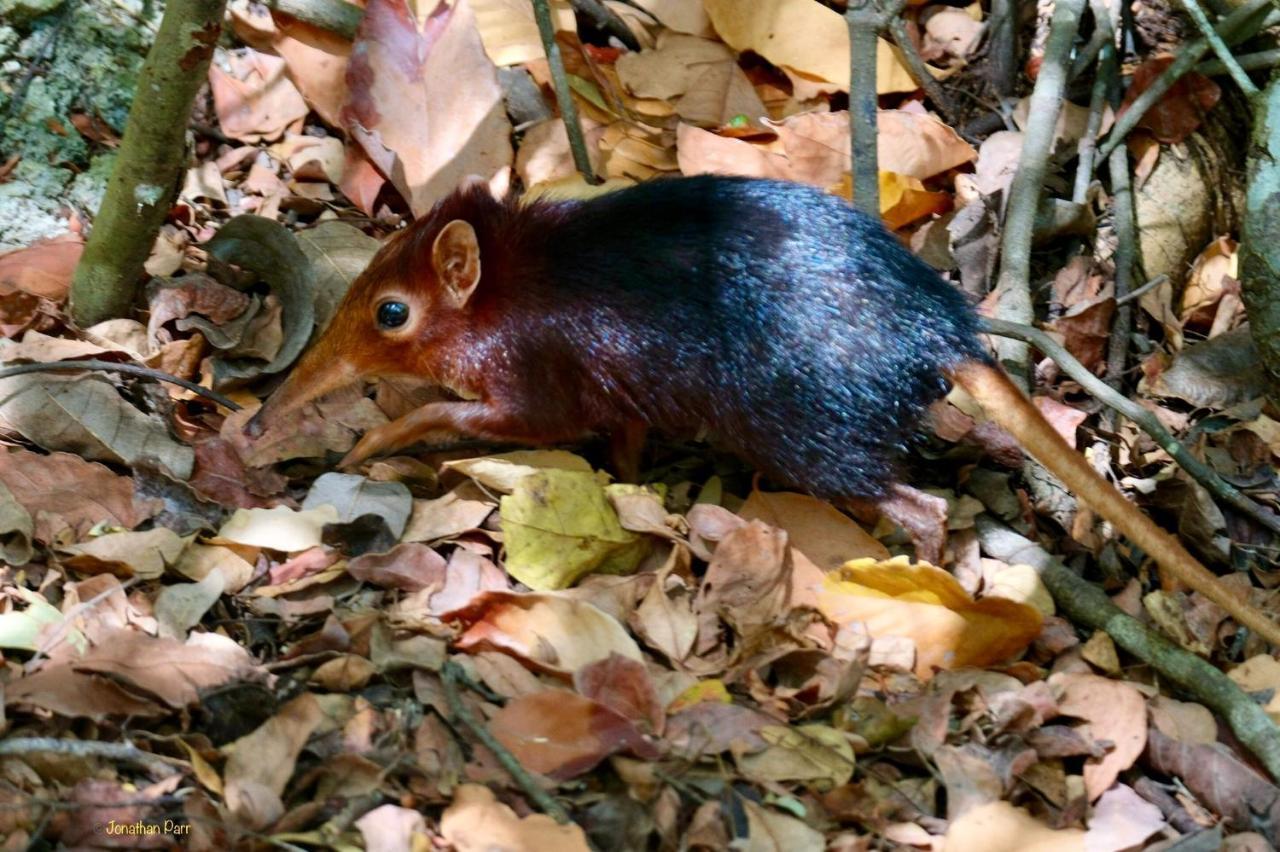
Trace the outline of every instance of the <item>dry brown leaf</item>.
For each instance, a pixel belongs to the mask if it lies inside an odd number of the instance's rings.
[[[158,526],[145,532],[120,532],[99,536],[83,543],[67,545],[60,549],[70,555],[62,561],[81,572],[91,574],[109,572],[121,577],[133,577],[148,581],[160,578],[168,566],[174,565],[187,545],[189,539],[184,539],[165,527]]]
[[[759,0],[748,5],[728,0],[705,0],[706,11],[721,38],[737,51],[753,50],[776,65],[802,78],[830,85],[817,87],[817,91],[847,90],[849,85],[850,51],[847,25],[840,14],[813,0]],[[915,91],[918,87],[887,42],[877,39],[877,94]]]
[[[644,737],[626,717],[596,701],[562,690],[546,690],[513,698],[489,719],[489,731],[528,769],[562,781],[587,772],[608,756],[621,751],[630,751],[652,760],[658,756],[657,748]]]
[[[370,4],[362,20],[349,69],[350,98],[342,113],[347,127],[382,173],[390,178],[417,216],[424,214],[469,174],[488,178],[513,162],[510,131],[495,67],[484,51],[469,0],[438,5],[425,21],[418,21],[401,0]]]
[[[453,801],[440,818],[440,835],[459,852],[493,852],[499,850],[553,850],[557,852],[589,852],[590,847],[581,828],[575,824],[559,825],[551,817],[536,813],[520,819],[509,806],[499,802],[488,788],[474,784],[463,784],[456,789]]]
[[[1059,673],[1050,678],[1050,685],[1063,691],[1058,707],[1061,714],[1087,720],[1093,739],[1111,741],[1115,746],[1099,759],[1089,759],[1084,768],[1085,787],[1090,801],[1094,801],[1114,783],[1120,772],[1128,769],[1142,752],[1147,740],[1147,716],[1144,698],[1133,686],[1123,682],[1083,673]]]
[[[259,671],[246,651],[233,640],[219,634],[193,633],[185,642],[164,638],[154,638],[132,629],[119,629],[103,637],[83,657],[61,659],[6,685],[6,701],[43,708],[63,715],[97,717],[124,712],[152,715],[157,711],[153,701],[177,710],[196,703],[201,690],[249,677]],[[121,711],[121,700],[126,701],[129,709]]]
[[[279,138],[290,126],[299,129],[308,111],[306,103],[294,85],[285,74],[285,60],[248,48],[230,52],[218,50],[209,68],[209,82],[221,130],[230,137],[245,142],[270,141]]]
[[[227,760],[224,770],[225,801],[233,814],[250,828],[262,828],[279,817],[284,809],[280,796],[293,773],[297,758],[311,735],[324,719],[324,711],[313,695],[304,693],[289,701],[275,716],[251,733],[226,746]]]
[[[1211,80],[1195,71],[1179,76],[1177,81],[1141,118],[1137,126],[1150,129],[1159,141],[1169,144],[1180,143],[1199,127],[1206,113],[1217,103],[1221,96],[1221,89]],[[1147,60],[1134,70],[1131,81],[1116,117],[1122,116],[1135,100],[1154,83],[1174,60],[1173,56],[1157,56]]]
[[[890,553],[880,542],[869,535],[856,522],[827,503],[803,494],[784,492],[762,492],[754,489],[738,513],[744,519],[762,521],[787,532],[790,545],[803,553],[824,571],[834,569],[853,559],[865,557],[887,559]]]
[[[84,249],[84,240],[79,234],[69,234],[58,237],[39,241],[27,247],[0,254],[0,294],[8,295],[18,291],[52,301],[60,301],[66,296],[74,270]]]
[[[0,480],[34,519],[34,539],[46,543],[79,541],[94,526],[102,523],[130,530],[155,513],[159,507],[147,501],[135,501],[133,479],[115,474],[103,465],[92,463],[68,453],[39,454],[17,448],[0,454]]]
[[[585,665],[615,653],[634,660],[642,660],[638,646],[618,622],[593,605],[554,593],[532,593],[488,592],[473,600],[465,609],[446,614],[449,618],[461,621],[467,627],[454,646],[461,650],[473,648],[501,650],[510,653],[543,670],[568,675]]]
[[[277,32],[271,47],[285,62],[287,74],[307,104],[331,127],[341,128],[340,111],[347,98],[346,69],[352,46],[349,39],[287,15],[281,15],[276,21]]]
[[[544,59],[545,55],[531,4],[520,0],[470,0],[475,16],[475,24],[490,60],[497,66],[521,65],[532,60]],[[550,0],[553,25],[558,32],[576,33],[576,23],[572,7],[567,0]]]

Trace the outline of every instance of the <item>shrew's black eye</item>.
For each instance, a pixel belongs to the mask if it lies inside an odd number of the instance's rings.
[[[378,306],[376,314],[377,324],[384,329],[392,329],[397,328],[405,324],[409,317],[410,309],[406,303],[398,301],[387,301]]]

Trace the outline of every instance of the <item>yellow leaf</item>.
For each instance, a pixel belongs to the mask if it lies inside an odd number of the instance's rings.
[[[887,227],[895,230],[921,218],[950,209],[952,203],[950,194],[925,190],[922,182],[915,178],[891,172],[881,171],[879,175],[881,215]]]
[[[867,559],[856,560],[827,575],[819,592],[818,609],[836,624],[863,622],[873,638],[903,637],[913,639],[917,649],[916,674],[923,678],[931,677],[935,669],[995,665],[1021,652],[1039,633],[1042,617],[1035,608],[996,596],[973,600],[950,574],[926,563],[909,564],[903,556],[884,562]]]
[[[507,555],[505,566],[510,575],[535,590],[544,591],[566,588],[588,572],[630,573],[651,546],[648,539],[622,528],[616,512],[608,501],[597,474],[587,471],[544,469],[528,475],[516,482],[511,494],[502,498],[500,508]]]
[[[732,698],[723,682],[718,679],[710,679],[698,682],[686,689],[667,706],[667,713],[672,714],[678,712],[699,703],[710,701],[719,703],[732,704]]]

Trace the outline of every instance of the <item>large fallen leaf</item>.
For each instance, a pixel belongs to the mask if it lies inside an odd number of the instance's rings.
[[[209,65],[209,81],[220,128],[228,136],[249,143],[279,138],[288,127],[296,123],[300,125],[307,112],[307,106],[300,93],[286,75],[284,60],[249,48],[231,52],[218,50],[214,62]]]
[[[229,380],[279,372],[291,364],[301,352],[311,335],[316,317],[311,266],[292,232],[276,222],[257,215],[242,215],[229,220],[204,247],[211,257],[224,264],[232,264],[252,272],[269,284],[283,310],[283,336],[278,349],[266,363],[252,358],[216,360],[214,368],[215,383]]]
[[[340,111],[347,98],[346,69],[352,46],[349,39],[321,27],[313,25],[288,15],[280,15],[275,20],[276,36],[272,44],[273,50],[285,61],[287,75],[308,105],[330,126],[341,127]]]
[[[657,756],[657,749],[643,737],[629,719],[602,704],[575,694],[558,690],[546,690],[513,698],[489,720],[489,730],[517,759],[523,767],[559,780],[565,780],[585,773],[611,754],[626,750],[652,758]]]
[[[827,575],[819,596],[819,610],[837,625],[863,621],[872,638],[903,637],[913,640],[917,651],[915,673],[922,678],[932,677],[934,670],[974,666],[980,667],[1003,662],[1022,651],[1038,635],[1043,617],[1034,607],[994,596],[973,600],[950,574],[927,564],[909,564],[903,556],[882,563],[869,559],[856,560]]]
[[[246,650],[229,637],[211,633],[196,633],[184,642],[169,638],[155,638],[131,629],[117,629],[78,659],[61,659],[6,685],[5,702],[43,708],[62,715],[96,718],[123,711],[111,695],[133,695],[132,702],[140,708],[123,712],[155,713],[159,709],[143,696],[166,707],[178,710],[196,703],[202,690],[262,674]]]
[[[38,241],[27,247],[0,254],[0,294],[8,295],[17,291],[53,301],[59,301],[66,296],[76,266],[84,249],[84,240],[79,234],[67,234],[59,237]]]
[[[166,425],[159,417],[146,414],[129,404],[110,381],[98,374],[78,377],[44,374],[26,374],[0,379],[0,423],[45,448],[54,451],[69,451],[87,459],[130,465],[149,459],[162,465],[170,475],[185,481],[191,474],[194,462],[194,450],[172,438]]]
[[[1050,685],[1063,691],[1058,710],[1064,715],[1083,719],[1089,723],[1091,736],[1097,740],[1110,740],[1114,747],[1100,758],[1089,758],[1083,772],[1086,792],[1090,801],[1097,799],[1113,784],[1120,773],[1129,768],[1142,753],[1147,741],[1147,711],[1143,696],[1132,685],[1086,673],[1059,673],[1050,677]]]
[[[61,540],[68,543],[82,538],[93,527],[102,523],[126,529],[134,527],[157,511],[159,506],[152,502],[135,500],[133,480],[117,475],[102,465],[89,462],[75,455],[57,452],[45,455],[18,449],[0,453],[0,480],[34,520],[34,538],[46,545]]]
[[[455,646],[463,650],[472,648],[501,650],[514,655],[543,670],[567,675],[590,663],[606,658],[614,652],[638,662],[643,659],[637,645],[620,623],[592,604],[552,594],[521,594],[506,592],[488,592],[472,600],[465,609],[445,614],[448,619],[460,620],[467,627]]]
[[[639,97],[673,100],[678,115],[691,124],[709,127],[725,126],[741,115],[754,124],[768,112],[731,51],[723,43],[665,31],[660,35],[655,49],[621,56],[616,65],[619,78],[629,91]]]
[[[284,807],[279,797],[293,773],[297,758],[311,735],[324,720],[325,714],[315,697],[304,692],[289,702],[273,717],[254,731],[225,747],[228,756],[224,772],[226,803],[233,813],[252,828],[259,828],[271,823],[283,813]]]
[[[547,815],[535,813],[521,819],[509,806],[498,801],[491,790],[476,784],[464,784],[457,788],[452,802],[440,817],[440,833],[444,840],[459,852],[496,852],[500,850],[529,850],[555,850],[559,852],[588,852],[591,848],[582,829],[577,824],[560,825]]]
[[[737,51],[755,51],[774,64],[808,79],[832,84],[831,89],[848,90],[850,70],[850,50],[847,24],[840,14],[814,0],[758,0],[749,4],[726,0],[705,0],[706,11],[720,37]],[[891,46],[882,39],[877,39],[876,63],[877,94],[915,91],[918,86],[897,57]]]
[[[429,542],[452,537],[478,528],[495,508],[495,504],[487,500],[471,499],[458,488],[440,497],[430,500],[414,500],[408,524],[402,535],[402,541],[418,541]]]
[[[877,114],[878,144],[880,152],[879,169],[891,172],[924,180],[977,159],[977,151],[948,125],[930,113],[902,110],[879,110]]]
[[[512,163],[511,127],[506,115],[496,69],[486,54],[469,0],[437,4],[423,21],[405,0],[370,0],[357,35],[347,77],[351,96],[342,113],[347,127],[369,157],[393,183],[416,215],[422,215],[470,174],[488,178]]]
[[[507,554],[505,568],[512,576],[535,590],[565,589],[588,572],[626,573],[632,571],[651,546],[647,539],[623,528],[596,475],[588,472],[545,469],[524,477],[516,483],[512,493],[501,498],[500,510]]]
[[[890,553],[880,542],[868,534],[852,519],[829,504],[804,494],[788,492],[764,492],[754,489],[737,514],[747,520],[757,519],[787,532],[790,545],[802,552],[824,571],[836,568],[851,560],[866,557],[886,560]]]
[[[0,649],[15,649],[35,652],[41,649],[41,640],[47,629],[55,625],[64,626],[66,618],[62,612],[36,593],[18,586],[14,591],[28,604],[24,610],[11,610],[0,614]],[[74,639],[75,644],[83,650],[84,637],[73,627],[66,626],[66,630]]]
[[[70,555],[63,560],[69,566],[85,573],[109,572],[121,577],[135,577],[141,580],[155,580],[162,576],[166,568],[175,564],[189,542],[168,529],[159,526],[144,532],[118,532],[97,537],[83,543],[64,546],[61,551]]]
[[[338,522],[349,523],[364,515],[375,515],[384,521],[392,535],[398,539],[405,529],[412,509],[413,499],[406,485],[399,482],[379,482],[357,475],[331,472],[324,474],[315,480],[302,505],[304,511],[328,505],[336,509]]]

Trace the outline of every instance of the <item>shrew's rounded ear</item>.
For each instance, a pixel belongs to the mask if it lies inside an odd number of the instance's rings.
[[[432,261],[435,273],[442,285],[447,298],[454,307],[462,307],[467,303],[479,281],[481,272],[478,240],[472,224],[458,218],[449,222],[442,228],[434,242],[432,250]]]

